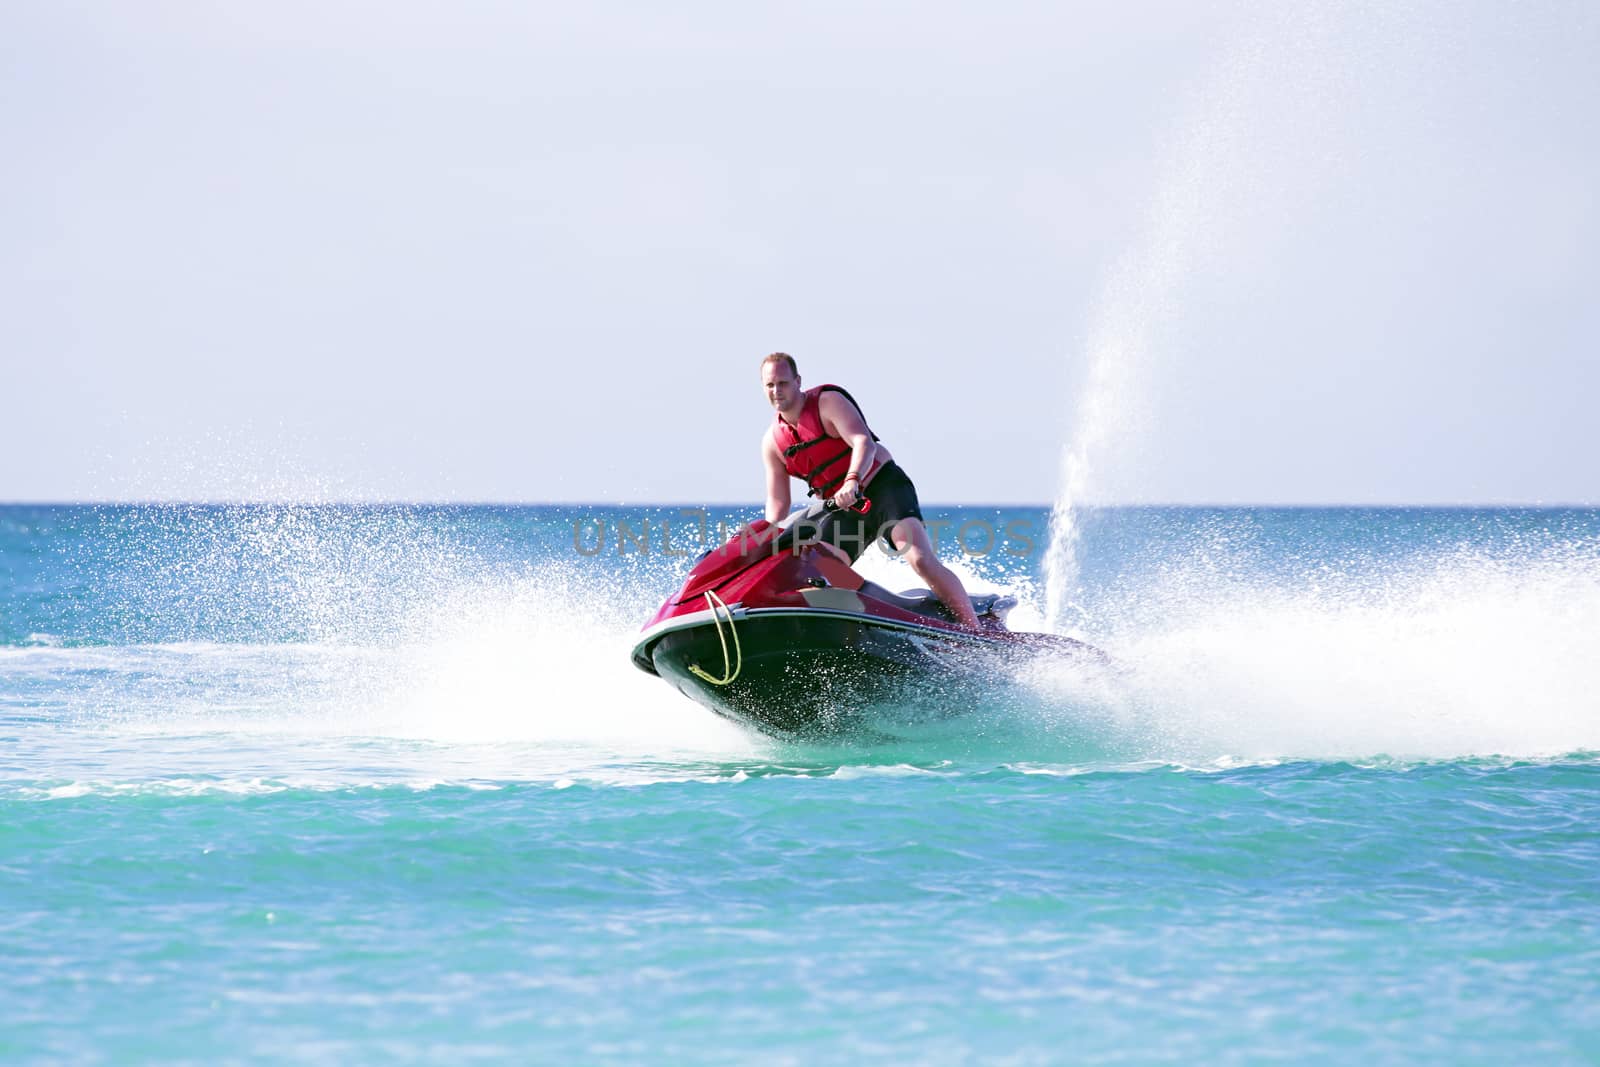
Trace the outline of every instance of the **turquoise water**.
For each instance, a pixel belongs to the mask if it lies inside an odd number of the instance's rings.
[[[792,745],[751,736],[628,665],[632,634],[688,568],[687,556],[596,545],[589,522],[687,522],[676,509],[323,507],[87,508],[0,507],[0,1054],[8,1061],[699,1061],[1160,1062],[1587,1063],[1600,1053],[1600,510],[1114,509],[1086,515],[1071,631],[1108,649],[1119,669],[1091,674],[1066,665],[1006,680],[1008,699],[971,708],[940,731],[887,744]],[[1038,544],[959,560],[969,585],[1017,591],[1019,625],[1041,621],[1044,509],[946,511],[954,525],[1024,523]],[[868,556],[872,576],[910,585],[899,564]]]

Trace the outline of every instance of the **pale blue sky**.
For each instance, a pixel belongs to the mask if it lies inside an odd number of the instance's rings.
[[[1600,502],[1600,211],[1600,5],[1588,3],[1133,4],[985,3],[637,4],[113,3],[16,0],[0,8],[0,346],[0,500],[286,497],[441,500],[760,501],[758,359],[773,348],[793,352],[808,383],[846,383],[930,502],[1051,502],[1068,444],[1088,457],[1087,495],[1108,502]]]

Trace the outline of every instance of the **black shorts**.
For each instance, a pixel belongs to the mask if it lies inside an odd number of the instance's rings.
[[[852,562],[858,559],[874,539],[882,538],[887,553],[897,551],[888,535],[895,523],[904,518],[923,519],[914,485],[897,463],[891,461],[880,469],[859,495],[870,501],[870,509],[864,514],[853,510],[832,512],[819,523],[818,539],[833,545],[846,553]]]

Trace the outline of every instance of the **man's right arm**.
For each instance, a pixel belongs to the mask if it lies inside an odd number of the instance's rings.
[[[776,523],[788,514],[791,506],[791,494],[790,481],[783,460],[769,431],[762,438],[762,453],[767,483],[765,516],[768,522]]]

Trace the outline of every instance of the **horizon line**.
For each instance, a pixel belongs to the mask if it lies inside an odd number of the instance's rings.
[[[0,500],[0,507],[226,507],[230,506],[480,508],[510,507],[711,508],[730,510],[761,509],[761,503],[714,501],[656,500],[444,500],[385,498],[365,499],[239,498]],[[1085,502],[1077,506],[1087,510],[1119,508],[1262,509],[1591,509],[1600,508],[1600,501],[1493,501],[1319,501],[1284,502],[1262,501],[1165,501]],[[941,502],[925,503],[929,508],[987,508],[1054,509],[1054,502]]]

